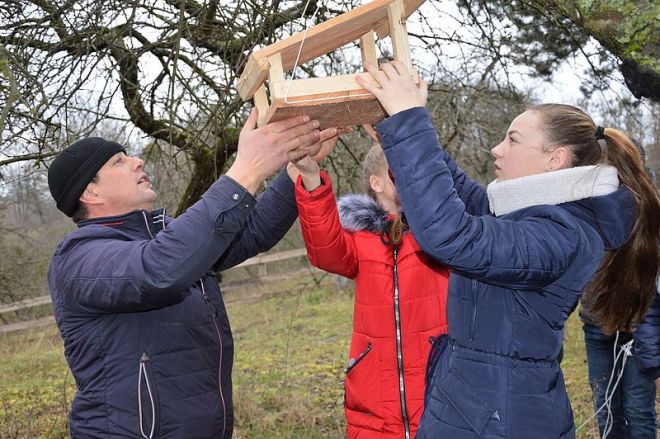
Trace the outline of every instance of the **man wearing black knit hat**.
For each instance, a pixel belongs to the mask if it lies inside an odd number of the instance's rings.
[[[100,438],[115,437],[138,438],[230,438],[233,427],[231,376],[233,343],[227,315],[215,274],[270,248],[283,237],[297,217],[293,183],[294,167],[288,166],[256,200],[253,195],[264,180],[289,161],[311,154],[321,159],[334,145],[338,131],[332,128],[319,133],[317,122],[300,116],[256,128],[256,112],[251,113],[240,135],[236,160],[225,176],[220,177],[195,204],[175,220],[166,216],[164,209],[153,210],[156,196],[140,158],[128,156],[120,144],[97,137],[78,140],[58,155],[49,168],[49,187],[59,210],[74,219],[79,227],[58,245],[49,268],[48,279],[56,320],[64,341],[65,355],[79,389],[71,405],[69,424],[71,437]]]

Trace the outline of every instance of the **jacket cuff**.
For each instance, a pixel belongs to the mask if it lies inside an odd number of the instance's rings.
[[[257,202],[254,196],[241,185],[230,177],[224,175],[215,182],[213,184],[201,198],[207,200],[210,211],[214,218],[214,227],[216,231],[226,233],[236,233],[241,229],[255,207]]]
[[[229,176],[224,175],[217,180],[209,189],[206,193],[218,201],[222,201],[227,204],[227,208],[220,210],[225,211],[239,204],[240,204],[245,208],[253,209],[256,204],[256,198],[244,187]]]
[[[427,130],[435,131],[429,113],[425,107],[415,107],[410,109],[405,110],[385,119],[376,125],[376,129],[380,135],[383,143],[382,148],[387,149],[393,147],[404,140]]]
[[[317,200],[326,196],[328,192],[332,193],[333,189],[331,180],[328,174],[323,171],[320,171],[321,185],[311,191],[307,191],[304,187],[302,183],[302,176],[299,175],[297,179],[295,188],[296,198],[300,200],[309,201]]]

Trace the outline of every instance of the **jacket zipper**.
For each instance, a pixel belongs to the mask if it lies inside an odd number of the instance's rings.
[[[393,268],[394,294],[394,308],[396,337],[397,365],[399,381],[399,388],[401,412],[404,425],[405,435],[405,439],[410,439],[410,429],[409,420],[407,414],[407,408],[405,392],[405,387],[403,365],[403,359],[401,333],[400,310],[399,297],[398,271],[397,264],[398,248],[394,246],[393,253],[393,257],[394,261]]]
[[[222,407],[223,417],[223,429],[220,438],[224,438],[226,430],[226,405],[222,388],[221,372],[223,356],[223,344],[219,329],[216,322],[217,310],[210,300],[206,292],[202,278],[200,281],[201,291],[215,329],[216,334],[218,338],[220,351],[219,355],[218,378],[218,386]],[[147,230],[153,240],[154,236],[149,227],[149,222],[145,212],[142,212]],[[164,210],[161,219],[164,228],[165,228],[165,224],[164,220],[165,216]],[[149,361],[148,356],[145,360]]]
[[[213,323],[219,343],[219,351],[218,382],[218,386],[222,407],[223,428],[222,433],[219,437],[224,438],[226,430],[226,405],[222,388],[221,372],[223,356],[223,345],[220,333],[216,320],[217,311],[214,305],[210,301],[204,287],[203,279],[200,280],[201,291],[205,302]]]
[[[472,284],[473,306],[473,314],[470,329],[470,340],[474,340],[475,336],[476,323],[478,304],[478,300],[477,281],[474,279],[471,280]]]
[[[148,439],[153,438],[155,427],[155,404],[152,391],[147,372],[147,364],[151,361],[148,355],[144,351],[140,359],[140,364],[138,382],[138,408],[141,434],[143,438]],[[144,376],[152,411],[152,419],[150,431],[148,435],[144,432],[143,426],[142,405],[141,390],[142,376]],[[142,216],[144,220],[146,229],[151,239],[154,239],[154,235],[151,231],[146,213],[142,210]]]
[[[147,231],[151,239],[155,238],[150,229],[149,222],[147,218],[146,213],[143,211],[141,212],[144,220]]]

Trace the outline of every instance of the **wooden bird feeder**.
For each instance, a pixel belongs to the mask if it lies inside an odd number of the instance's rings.
[[[294,80],[285,80],[285,73],[292,71],[296,66],[296,58],[300,65],[359,39],[362,61],[378,65],[375,41],[375,33],[380,38],[391,36],[394,59],[402,62],[413,72],[405,20],[426,0],[376,0],[308,29],[306,34],[301,32],[252,53],[238,82],[238,91],[243,100],[253,99],[259,113],[258,126],[303,114],[320,121],[320,128],[376,123],[386,117],[386,113],[376,98],[356,83],[354,74]],[[364,77],[376,84],[375,80],[367,73],[362,73]]]

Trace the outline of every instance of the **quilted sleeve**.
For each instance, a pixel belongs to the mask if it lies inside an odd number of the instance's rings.
[[[358,259],[353,234],[342,229],[330,178],[326,173],[321,172],[322,185],[309,193],[302,185],[302,177],[297,180],[295,192],[301,227],[309,260],[313,265],[326,271],[338,274],[352,279],[357,276],[358,268]]]
[[[563,209],[553,206],[538,206],[525,209],[524,216],[499,218],[485,215],[474,216],[470,213],[454,187],[454,181],[426,109],[419,107],[398,113],[378,124],[389,167],[394,174],[398,192],[411,229],[423,250],[433,258],[468,276],[485,282],[516,289],[543,288],[557,279],[578,259],[585,262],[585,269],[594,270],[604,251],[602,241],[593,229],[580,222]]]

